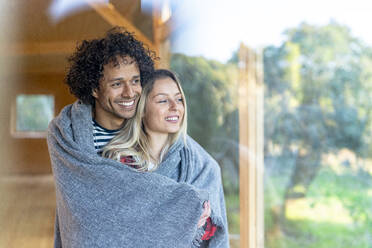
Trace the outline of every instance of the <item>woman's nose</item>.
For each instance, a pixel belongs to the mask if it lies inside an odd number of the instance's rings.
[[[169,109],[172,110],[177,110],[177,105],[176,101],[172,100],[170,100],[169,103],[170,104]]]

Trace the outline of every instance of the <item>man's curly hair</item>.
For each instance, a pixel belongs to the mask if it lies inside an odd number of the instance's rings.
[[[69,86],[70,92],[84,103],[94,105],[95,100],[92,94],[93,90],[99,88],[99,82],[103,75],[103,66],[109,63],[118,64],[117,58],[128,56],[134,59],[139,67],[141,83],[143,85],[154,71],[154,60],[157,59],[155,52],[150,50],[141,42],[135,38],[133,34],[120,27],[114,27],[107,32],[105,37],[101,39],[84,40],[77,46],[76,50],[68,59],[69,65],[69,69],[65,79],[66,84]]]

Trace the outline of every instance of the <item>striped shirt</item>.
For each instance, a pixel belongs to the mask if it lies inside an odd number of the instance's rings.
[[[120,130],[121,129],[114,130],[110,130],[105,128],[101,126],[93,119],[92,118],[94,143],[96,151],[99,154],[101,154],[104,147],[106,145],[114,138],[114,136],[118,134]]]

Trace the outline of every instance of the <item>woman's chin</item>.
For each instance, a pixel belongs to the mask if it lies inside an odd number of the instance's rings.
[[[180,129],[179,127],[175,128],[170,128],[167,130],[168,134],[173,134],[177,133]]]

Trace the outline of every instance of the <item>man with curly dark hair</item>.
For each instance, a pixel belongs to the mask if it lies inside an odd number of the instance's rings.
[[[85,40],[79,45],[74,53],[69,59],[70,66],[65,80],[69,87],[71,93],[77,97],[81,102],[92,105],[92,111],[94,131],[94,139],[97,152],[100,152],[103,147],[118,131],[122,127],[124,120],[134,116],[143,85],[154,70],[154,59],[156,59],[155,53],[147,48],[130,33],[119,27],[115,27],[107,32],[106,36],[100,39]]]

